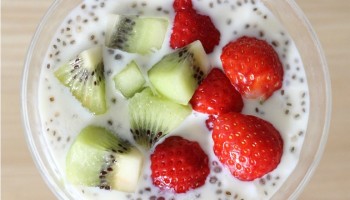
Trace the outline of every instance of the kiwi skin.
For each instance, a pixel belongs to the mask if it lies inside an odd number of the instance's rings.
[[[77,100],[81,102],[82,106],[88,109],[92,113],[96,115],[103,114],[107,111],[107,107],[105,93],[105,89],[104,64],[102,58],[102,46],[98,46],[86,50],[80,53],[77,57],[62,65],[53,73],[59,81],[64,85],[69,88],[71,93]]]

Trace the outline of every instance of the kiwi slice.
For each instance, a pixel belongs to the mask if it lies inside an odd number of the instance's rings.
[[[173,130],[180,125],[180,124],[187,116],[191,114],[192,110],[190,106],[186,106],[175,103],[163,97],[154,95],[151,89],[148,87],[141,92],[134,95],[129,101],[129,114],[130,118],[131,132],[135,141],[142,146],[146,148],[150,148],[161,138]]]
[[[70,148],[66,158],[66,171],[68,180],[73,184],[78,185],[100,187],[101,189],[112,190],[110,189],[126,192],[134,192],[137,187],[143,163],[143,157],[139,150],[138,150],[129,143],[120,139],[103,127],[89,126],[82,130]]]
[[[80,53],[77,57],[62,65],[53,73],[61,83],[70,89],[71,93],[79,100],[84,107],[94,114],[101,114],[105,113],[107,109],[106,106],[104,68],[102,56],[102,47],[98,46],[86,50]]]
[[[105,39],[105,45],[110,48],[115,48],[131,53],[147,54],[153,49],[161,49],[167,30],[168,24],[168,20],[164,18],[148,17],[135,16],[117,15],[110,15],[107,23],[107,27]]]
[[[204,79],[208,72],[210,68],[208,59],[204,49],[200,41],[196,41],[192,43],[169,54],[165,56],[148,71],[149,79],[155,89],[161,94],[179,104],[187,105],[189,101],[193,95],[200,82]]]
[[[132,61],[121,71],[113,78],[115,85],[116,88],[122,93],[124,97],[128,98],[132,97],[135,93],[141,90],[146,81],[136,62]]]

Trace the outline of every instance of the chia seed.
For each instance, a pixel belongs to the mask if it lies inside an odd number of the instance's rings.
[[[272,45],[276,47],[280,46],[279,45],[278,41],[272,41]]]
[[[116,54],[114,58],[116,59],[114,60],[121,60],[122,59],[122,55],[120,54]]]

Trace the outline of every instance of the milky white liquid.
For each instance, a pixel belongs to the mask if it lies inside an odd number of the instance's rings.
[[[204,186],[183,194],[173,194],[165,191],[161,191],[152,185],[149,157],[151,152],[145,152],[146,158],[145,164],[137,191],[133,194],[128,194],[116,191],[108,191],[93,187],[72,186],[65,178],[65,162],[67,151],[80,131],[88,125],[96,125],[105,127],[116,133],[121,137],[133,142],[130,130],[127,102],[115,88],[112,78],[127,64],[132,60],[136,60],[144,74],[155,63],[172,50],[169,46],[169,41],[174,13],[172,7],[172,1],[149,0],[145,1],[115,0],[84,1],[65,18],[53,39],[43,64],[39,90],[39,101],[41,118],[44,130],[43,148],[47,149],[47,155],[53,159],[52,166],[55,170],[73,199],[163,199],[202,199],[206,200],[227,199],[268,199],[275,193],[291,173],[297,164],[307,126],[309,107],[308,87],[303,65],[298,52],[293,42],[284,29],[264,5],[259,0],[241,1],[234,0],[226,1],[193,0],[194,7],[200,13],[210,16],[221,35],[220,43],[209,56],[210,61],[212,66],[221,67],[220,55],[225,45],[243,35],[254,36],[265,40],[271,44],[279,55],[284,67],[284,80],[282,89],[276,91],[272,97],[262,104],[255,100],[244,99],[244,106],[243,113],[258,116],[272,123],[280,132],[284,141],[284,152],[280,163],[277,168],[263,177],[250,182],[243,182],[236,179],[218,161],[212,150],[213,144],[210,133],[204,123],[208,116],[194,111],[176,130],[167,135],[180,135],[189,140],[197,141],[209,157],[211,171]],[[166,17],[170,22],[167,35],[161,50],[157,51],[146,56],[142,56],[104,48],[104,56],[107,100],[108,110],[106,114],[94,116],[78,102],[64,86],[54,77],[53,72],[62,64],[73,58],[82,51],[90,47],[103,44],[107,13],[126,14],[135,14]]]

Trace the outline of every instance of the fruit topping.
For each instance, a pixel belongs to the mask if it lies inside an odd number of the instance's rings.
[[[232,85],[230,81],[222,71],[218,68],[213,68],[208,75],[197,88],[190,102],[193,109],[199,112],[210,114],[217,115],[229,112],[241,112],[243,106],[243,102],[242,98],[240,94]]]
[[[203,47],[199,41],[196,41],[165,56],[148,71],[149,80],[155,88],[159,93],[175,102],[180,104],[187,105],[193,94],[200,83],[205,77],[209,70],[209,62],[206,54],[204,51]]]
[[[181,124],[181,123],[187,116],[191,114],[191,110],[190,106],[186,106],[175,103],[163,97],[154,95],[150,88],[146,88],[141,92],[134,95],[129,101],[129,112],[131,128],[132,133],[135,141],[142,146],[146,148],[150,148],[161,138],[170,132],[174,129]]]
[[[135,16],[115,15],[110,15],[107,24],[107,28],[105,40],[105,45],[110,48],[115,48],[131,53],[147,54],[154,50],[161,48],[167,31],[168,24],[168,20],[164,18],[146,17]]]
[[[192,2],[188,0],[179,0],[175,1],[173,5],[176,12],[174,23],[170,40],[170,46],[174,49],[178,48],[183,47],[197,40],[200,40],[204,47],[206,53],[211,53],[216,45],[218,45],[220,40],[220,33],[215,26],[209,16],[199,14],[197,11],[192,8]]]
[[[194,189],[204,185],[205,182],[210,170],[209,169],[208,157],[197,142],[190,141],[178,136],[173,136],[165,139],[162,143],[157,145],[151,157],[151,169],[152,173],[151,177],[154,185],[163,190],[169,190],[178,193],[184,193],[191,189]]]
[[[214,127],[212,137],[214,144],[213,150],[215,154],[219,159],[222,164],[226,166],[233,176],[242,181],[251,181],[263,176],[276,168],[280,162],[283,151],[283,142],[280,134],[272,124],[264,120],[257,117],[238,113],[225,113],[227,114],[220,115],[214,123]]]
[[[111,190],[117,190],[125,192],[134,192],[137,187],[143,163],[143,155],[137,149],[127,142],[122,140],[104,128],[92,126],[88,126],[82,130],[70,148],[66,158],[66,171],[68,180],[73,184],[85,186],[99,187],[102,189]]]
[[[217,115],[209,115],[207,119],[205,121],[206,126],[209,131],[212,131],[214,127],[214,122],[216,121],[217,117]]]
[[[98,46],[86,50],[82,52],[75,58],[64,64],[57,69],[54,73],[57,79],[64,85],[69,88],[71,92],[81,103],[85,107],[94,114],[102,114],[106,112],[105,83],[104,70],[104,66],[102,58],[102,48]]]
[[[132,97],[135,93],[140,91],[143,87],[146,81],[136,62],[132,61],[121,71],[117,74],[114,78],[115,87],[122,93],[124,97],[128,98]]]
[[[175,0],[173,4],[173,7],[176,13],[177,12],[183,10],[193,10],[192,0]]]
[[[282,64],[277,54],[271,45],[269,45],[266,41],[244,36],[235,41],[231,42],[224,47],[222,52],[221,59],[224,70],[225,73],[235,87],[244,97],[252,99],[258,99],[263,101],[269,98],[274,92],[282,87],[283,75],[283,69]]]

